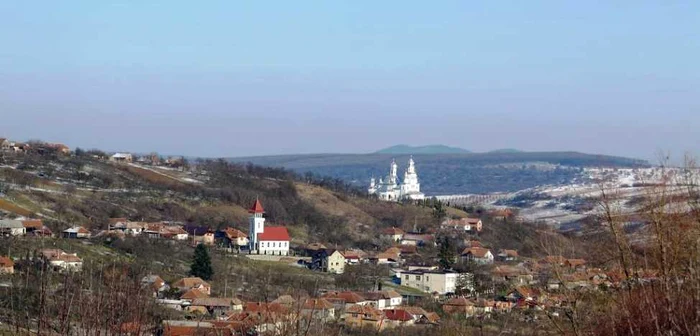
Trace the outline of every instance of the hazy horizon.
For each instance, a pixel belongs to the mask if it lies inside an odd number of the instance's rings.
[[[655,160],[657,151],[668,151],[677,157],[687,152],[700,155],[700,66],[700,35],[696,34],[700,13],[700,3],[612,3],[510,2],[478,4],[450,1],[432,4],[421,2],[339,2],[321,3],[273,2],[193,4],[189,2],[106,2],[76,1],[61,3],[0,3],[4,19],[0,25],[0,136],[18,140],[39,139],[85,148],[207,157],[221,157],[321,153],[367,153],[398,144],[419,145],[442,144],[479,152],[508,148],[530,151],[575,151]]]

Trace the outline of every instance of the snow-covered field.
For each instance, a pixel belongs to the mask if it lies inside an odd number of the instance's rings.
[[[651,168],[629,169],[599,168],[585,168],[579,176],[567,184],[552,186],[541,186],[507,194],[489,195],[454,195],[438,197],[439,199],[457,204],[477,204],[487,207],[501,208],[506,207],[520,208],[520,216],[523,220],[546,223],[558,227],[578,221],[586,217],[600,213],[597,200],[605,193],[619,199],[617,203],[618,210],[624,213],[633,213],[636,209],[632,201],[637,197],[651,194],[659,191],[657,186],[661,184],[665,185],[664,192],[679,194],[687,192],[688,185],[700,185],[700,170],[691,171],[678,168]]]

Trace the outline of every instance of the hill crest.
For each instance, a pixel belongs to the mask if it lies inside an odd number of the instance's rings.
[[[376,151],[375,154],[444,154],[471,153],[467,150],[462,148],[448,146],[439,144],[433,145],[416,146],[412,146],[404,144],[400,144],[393,146],[389,147]]]

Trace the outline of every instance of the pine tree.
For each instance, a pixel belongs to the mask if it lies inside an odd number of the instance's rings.
[[[214,272],[213,271],[210,257],[205,246],[203,244],[199,244],[195,249],[193,259],[191,266],[190,275],[200,278],[204,280],[211,280]]]
[[[451,269],[455,262],[455,257],[451,242],[446,236],[440,243],[440,248],[438,256],[439,258],[439,263],[442,268],[446,270]]]

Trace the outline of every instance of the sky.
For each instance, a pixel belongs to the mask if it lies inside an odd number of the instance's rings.
[[[658,152],[700,154],[700,2],[696,1],[332,1],[25,1],[0,1],[0,136],[18,140],[39,139],[81,148],[216,157],[309,153],[366,153],[397,144],[445,144],[480,152],[507,147],[531,151],[567,150],[655,159]]]

